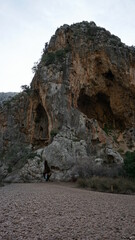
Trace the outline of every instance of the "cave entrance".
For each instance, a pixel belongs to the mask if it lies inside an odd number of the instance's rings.
[[[92,118],[97,120],[101,128],[104,128],[105,125],[109,126],[113,128],[122,129],[124,128],[124,125],[120,119],[119,119],[114,115],[110,106],[110,98],[106,95],[102,93],[98,93],[97,95],[91,97],[85,94],[85,92],[83,88],[80,92],[80,94],[77,102],[79,110],[85,114],[88,118]]]
[[[47,145],[49,136],[48,131],[48,119],[47,114],[44,108],[41,104],[38,104],[38,105],[36,109],[36,113],[34,121],[35,121],[34,138],[34,145]]]

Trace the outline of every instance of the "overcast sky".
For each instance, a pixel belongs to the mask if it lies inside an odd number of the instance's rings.
[[[99,26],[104,27],[112,33],[120,37],[122,41],[128,45],[135,45],[135,0],[63,0],[0,0],[0,92],[15,91],[21,91],[21,85],[29,85],[32,79],[33,75],[31,68],[33,67],[34,63],[40,59],[42,50],[44,47],[45,42],[49,41],[51,36],[54,34],[56,29],[65,23],[69,25],[73,23],[80,22],[84,20],[89,22],[94,21]]]

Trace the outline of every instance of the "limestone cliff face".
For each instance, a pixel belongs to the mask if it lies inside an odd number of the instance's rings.
[[[27,178],[32,181],[40,179],[39,171],[31,169],[42,169],[42,160],[46,158],[53,172],[52,179],[68,180],[79,175],[79,171],[83,169],[83,166],[97,166],[107,164],[112,167],[113,163],[117,164],[122,163],[123,159],[118,150],[124,153],[129,149],[134,150],[134,137],[135,85],[135,51],[134,47],[129,47],[122,43],[120,39],[104,29],[96,26],[94,22],[81,22],[70,26],[64,25],[58,29],[48,44],[46,44],[40,63],[35,68],[35,75],[32,81],[30,90],[22,93],[17,97],[15,105],[2,108],[0,115],[0,128],[1,132],[0,141],[1,148],[5,154],[11,145],[15,146],[16,142],[28,145],[30,150],[34,150],[39,154],[32,159],[29,159],[17,173],[16,179],[23,180]],[[4,170],[7,177],[7,179],[10,174]],[[2,170],[4,164],[4,160],[2,160]],[[17,169],[14,165],[13,170]],[[6,138],[2,137],[8,135]]]

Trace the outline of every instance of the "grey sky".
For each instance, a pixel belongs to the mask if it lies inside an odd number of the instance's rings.
[[[99,26],[104,27],[112,33],[120,37],[122,41],[128,45],[135,45],[135,0],[63,0],[0,0],[0,91],[20,91],[20,86],[25,84],[29,85],[32,79],[33,74],[31,69],[36,61],[40,59],[42,50],[46,41],[47,43],[57,28],[64,24],[70,24],[82,21],[94,21]]]

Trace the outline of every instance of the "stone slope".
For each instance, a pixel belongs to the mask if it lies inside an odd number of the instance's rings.
[[[4,101],[5,101],[12,98],[13,97],[18,93],[16,92],[0,92],[0,104]]]
[[[40,181],[42,178],[42,167],[44,158],[46,158],[52,170],[52,179],[63,180],[69,180],[77,177],[81,174],[87,175],[97,169],[101,172],[105,166],[110,169],[123,162],[122,154],[129,149],[134,151],[134,122],[135,100],[134,96],[135,90],[135,49],[122,43],[120,39],[104,29],[96,26],[95,22],[81,22],[70,26],[64,25],[58,29],[48,44],[46,44],[39,64],[34,66],[35,74],[30,87],[16,98],[15,103],[11,102],[10,106],[4,106],[0,113],[0,130],[1,128],[0,142],[2,153],[1,165],[7,180],[22,181]],[[6,164],[2,157],[10,151],[7,149],[19,144],[24,147],[26,152],[35,151],[35,157],[31,158],[26,154],[23,169],[21,164],[19,172],[17,167],[22,158],[17,158],[16,163],[12,165],[12,172],[9,174],[8,168],[10,160]]]

